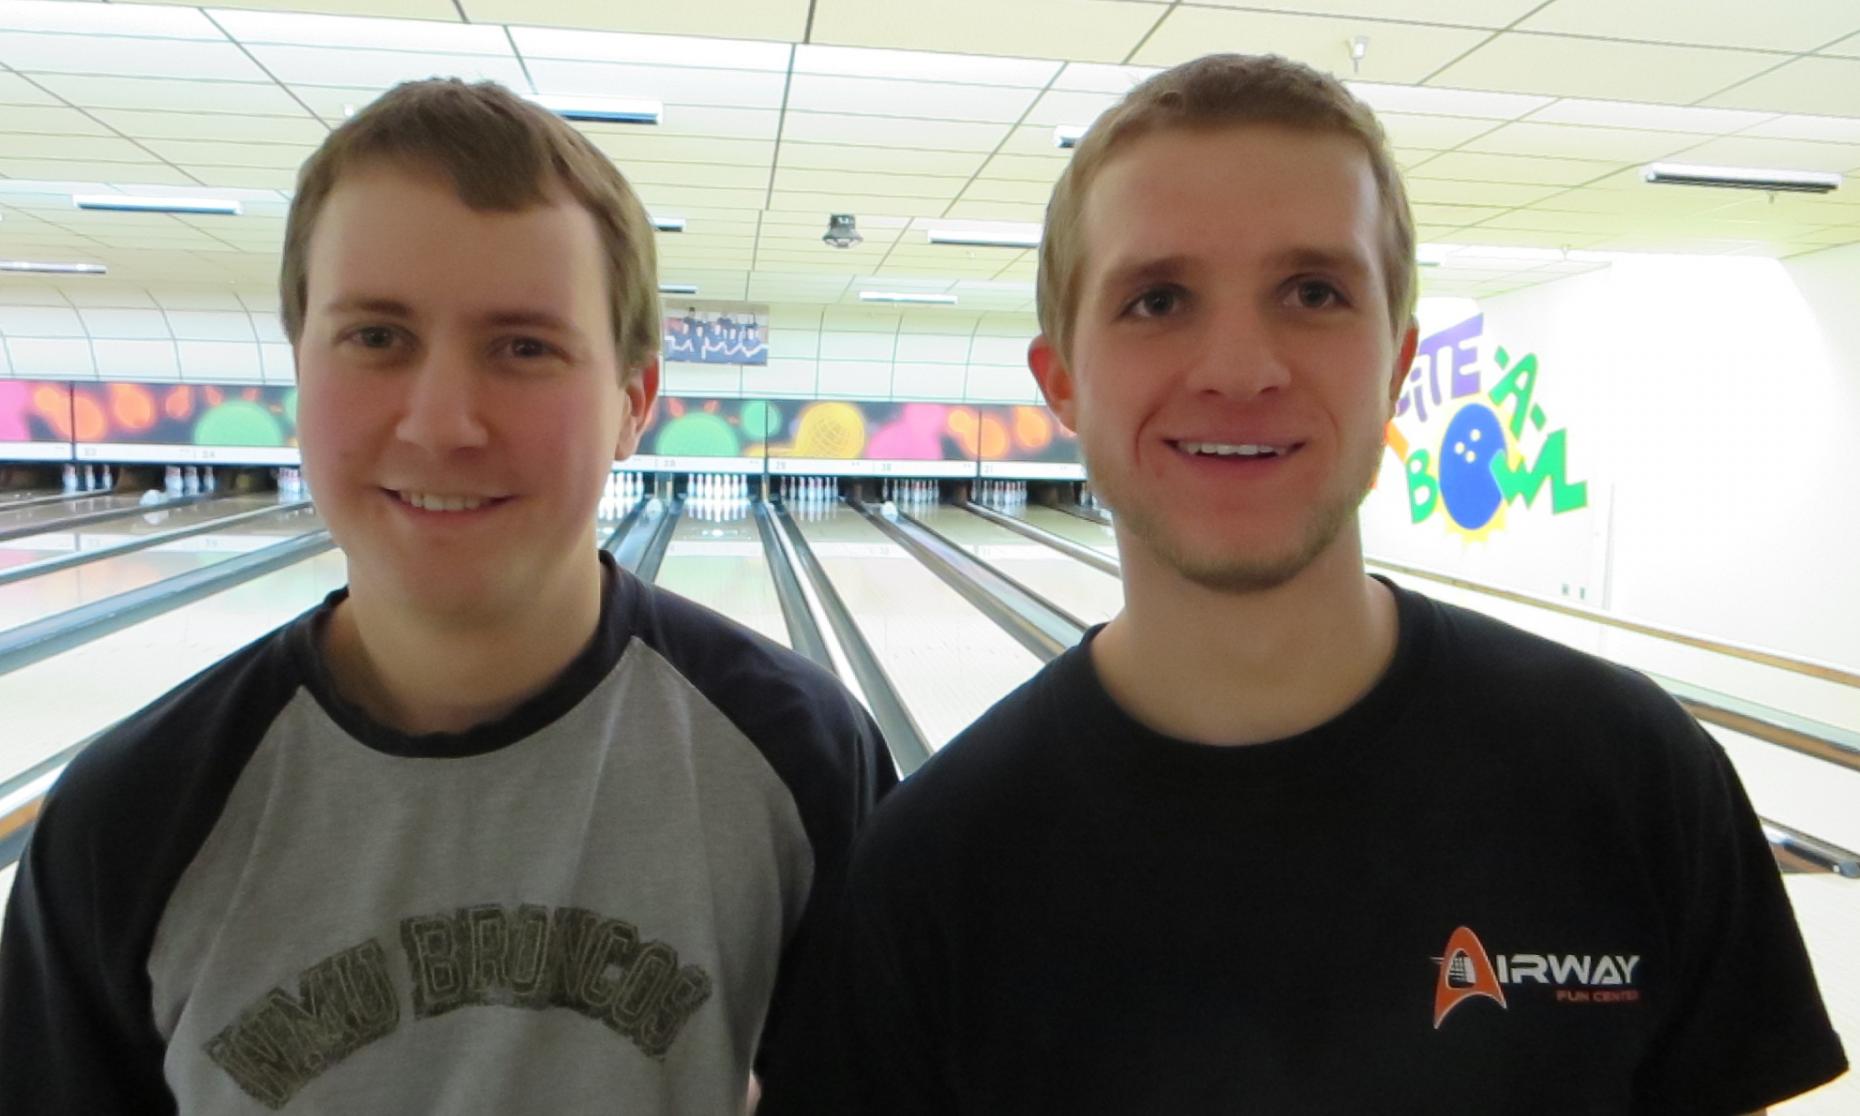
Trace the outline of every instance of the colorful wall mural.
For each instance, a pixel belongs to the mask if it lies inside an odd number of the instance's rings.
[[[797,472],[828,468],[843,474],[887,474],[905,476],[974,476],[979,436],[975,409],[967,405],[931,402],[799,401],[781,406],[789,408],[767,446],[770,473]]]
[[[1403,464],[1411,523],[1422,524],[1438,516],[1448,528],[1478,538],[1504,528],[1506,511],[1518,505],[1556,516],[1588,507],[1587,481],[1570,481],[1568,430],[1550,427],[1551,415],[1538,396],[1542,371],[1537,353],[1511,354],[1503,345],[1495,349],[1491,382],[1478,355],[1484,332],[1483,313],[1431,334],[1421,341],[1387,432],[1387,445]],[[1547,487],[1550,496],[1543,506],[1536,503]]]
[[[25,460],[70,460],[72,456],[72,390],[70,384],[62,382],[0,379],[0,459]]]
[[[681,313],[667,313],[663,320],[663,360],[710,364],[766,365],[768,360],[767,307],[746,307],[717,310],[687,309]]]
[[[135,452],[135,447],[161,447],[162,460],[243,463],[295,462],[297,390],[294,385],[248,385],[109,382],[72,384],[72,431],[80,458],[98,460],[143,460],[147,454]]]
[[[980,476],[987,477],[1042,479],[1083,479],[1085,472],[1076,435],[1062,426],[1046,407],[1025,405],[985,405],[974,407],[977,414],[976,448],[981,463]]]

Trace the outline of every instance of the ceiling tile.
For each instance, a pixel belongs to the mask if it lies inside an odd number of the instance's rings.
[[[1795,60],[1707,99],[1706,104],[1788,113],[1846,116],[1860,116],[1860,60],[1809,57]]]
[[[780,109],[786,84],[785,74],[754,70],[711,69],[687,66],[673,67],[604,62],[542,60],[530,60],[526,67],[539,93],[658,100],[670,106],[700,106]],[[676,108],[667,108],[667,117],[676,112]]]
[[[967,200],[959,200],[950,206],[947,213],[948,217],[978,220],[995,220],[1025,222],[1041,222],[1045,218],[1045,203],[1036,204]]]
[[[36,79],[48,89],[79,107],[137,109],[180,112],[220,112],[238,114],[303,116],[304,108],[279,87],[267,82],[215,82],[152,78],[45,75]]]
[[[810,45],[797,45],[795,52],[794,73],[1034,88],[1043,88],[1055,77],[1062,64],[1051,60],[992,57],[982,55]]]
[[[0,31],[0,63],[22,73],[41,74],[61,73],[184,78],[192,80],[263,80],[265,76],[239,48],[229,43],[180,40],[152,40],[98,35],[86,36]]]
[[[327,136],[331,129],[317,120],[304,115],[297,118],[98,109],[93,111],[96,119],[130,137],[140,139],[210,140],[232,143],[255,142],[315,145]],[[0,110],[0,127],[4,127],[5,112]]]
[[[776,172],[775,189],[782,192],[859,193],[890,197],[905,197],[947,200],[955,197],[969,180],[962,177],[861,173],[781,168]]]
[[[979,170],[984,159],[980,153],[905,149],[805,143],[785,138],[780,147],[780,165],[785,168],[817,170],[881,171],[969,178]]]
[[[143,163],[156,161],[150,152],[126,139],[90,135],[72,136],[0,134],[0,159],[41,159],[86,160]]]
[[[1505,125],[1466,144],[1461,151],[1617,162],[1657,160],[1698,145],[1703,138],[1695,134],[1587,127],[1529,122],[1518,122]]]
[[[378,51],[429,52],[509,56],[511,46],[502,28],[423,20],[368,18],[320,14],[228,10],[213,12],[213,18],[234,40],[250,44],[280,44],[307,47],[353,48]]]
[[[1568,98],[1552,102],[1527,117],[1532,123],[1549,123],[1717,135],[1757,125],[1772,117],[1768,113],[1721,109]]]
[[[1009,180],[978,178],[968,185],[961,195],[964,201],[999,202],[1045,205],[1051,200],[1052,186],[1048,183]]]
[[[1103,112],[1113,106],[1122,98],[1118,95],[1101,93],[1051,90],[1042,94],[1025,117],[1024,123],[1049,127],[1061,125],[1089,126]]]
[[[1158,67],[1123,66],[1098,63],[1069,62],[1051,84],[1052,89],[1116,94],[1121,95],[1137,84],[1161,71]]]
[[[710,69],[732,69],[787,73],[791,49],[790,44],[726,38],[596,32],[515,26],[508,30],[519,51],[527,60],[540,58],[633,63],[666,67],[687,66]]]
[[[1671,161],[1689,164],[1844,173],[1860,169],[1860,144],[1837,144],[1738,136],[1709,140]]]
[[[86,162],[43,159],[0,159],[0,175],[15,178],[104,183],[121,186],[142,184],[159,185],[165,184],[192,185],[194,181],[173,168],[157,163]]]
[[[1297,0],[1298,11],[1333,16],[1375,18],[1399,17],[1402,21],[1483,28],[1503,28],[1541,4],[1545,0],[1403,0],[1397,5],[1380,0]],[[1257,0],[1197,0],[1198,3],[1224,7],[1259,7]]]
[[[82,112],[73,108],[46,106],[21,106],[0,104],[0,132],[29,133],[45,136],[112,135],[110,128]]]
[[[1280,54],[1342,77],[1358,77],[1371,82],[1418,82],[1478,44],[1489,35],[1481,30],[1420,26],[1367,19],[1299,15],[1286,13],[1175,7],[1132,60],[1149,65],[1172,65],[1217,50]],[[1368,36],[1369,49],[1359,68],[1353,68],[1348,45],[1356,36]]]
[[[1561,192],[1563,187],[1484,182],[1475,182],[1409,177],[1406,181],[1406,189],[1412,203],[1496,206],[1512,207],[1531,204]]]
[[[1809,51],[1860,29],[1860,17],[1850,0],[1792,0],[1783,12],[1748,3],[1701,3],[1694,0],[1642,0],[1625,4],[1617,0],[1554,0],[1524,18],[1517,26],[1524,30],[1618,39],[1797,52]]]
[[[1619,163],[1570,159],[1558,159],[1465,152],[1447,152],[1427,161],[1413,171],[1410,178],[1453,179],[1458,181],[1539,185],[1571,186],[1587,182],[1615,170]]]
[[[750,4],[737,0],[681,0],[672,4],[612,3],[607,0],[455,0],[471,22],[590,29],[636,33],[702,37],[726,29],[732,38],[774,40],[782,42],[800,41],[807,29],[809,0],[767,0]]]
[[[1507,120],[1518,118],[1550,104],[1553,98],[1539,95],[1345,81],[1345,85],[1354,95],[1380,114],[1385,112]]]
[[[930,6],[913,0],[815,0],[812,42],[842,45],[974,53],[978,28],[984,28],[988,53],[1019,57],[1121,63],[1166,9],[1148,5],[1105,3],[1100,0],[1019,0],[1007,5],[994,0],[947,0]]]
[[[1821,53],[1852,58],[1860,58],[1860,34],[1855,34],[1824,49]]]
[[[276,168],[295,169],[314,151],[315,147],[295,145],[149,139],[144,144],[162,158],[174,163],[194,163],[235,167]]]
[[[792,106],[786,115],[781,138],[808,142],[986,152],[993,151],[1009,131],[1007,125],[992,123],[972,123],[937,120],[911,120],[880,116],[863,116],[797,111]]]
[[[1426,150],[1443,150],[1457,147],[1493,130],[1498,125],[1494,120],[1488,119],[1382,112],[1378,112],[1377,117],[1393,147]]]
[[[1847,117],[1798,115],[1784,115],[1770,118],[1743,131],[1740,135],[1756,137],[1820,141],[1837,143],[1860,144],[1860,118]],[[4,113],[0,111],[0,121],[4,121]]]
[[[1430,85],[1564,96],[1682,104],[1691,103],[1775,65],[1775,55],[1744,51],[1597,40],[1514,32],[1499,35],[1428,80]]]
[[[436,77],[455,77],[470,81],[491,80],[522,91],[529,88],[521,67],[509,52],[500,57],[483,55],[349,50],[315,47],[256,45],[249,48],[253,56],[278,80],[289,85],[341,86],[386,88],[401,82]]]
[[[767,189],[770,170],[767,164],[728,164],[662,163],[643,161],[629,161],[623,168],[628,179],[637,187],[666,185],[761,190]]]
[[[721,139],[710,137],[657,134],[660,130],[643,128],[594,130],[583,127],[583,132],[601,150],[622,163],[636,160],[685,163],[751,164],[766,167],[775,152],[774,140]]]
[[[838,112],[970,122],[1011,123],[1019,120],[1032,103],[1037,93],[1027,89],[813,75],[796,73],[790,83],[787,102],[791,111]]]
[[[1042,183],[1050,188],[1069,164],[1069,159],[1062,158],[1001,154],[993,157],[979,170],[981,175],[988,178],[1018,180]]]
[[[0,29],[68,33],[80,35],[106,35],[219,40],[224,38],[198,10],[190,8],[133,8],[109,4],[54,2],[47,0],[9,0],[0,5]]]
[[[780,129],[781,113],[773,109],[674,105],[667,107],[661,124],[651,129],[615,126],[605,128],[581,126],[587,134],[694,137],[704,137],[718,139],[775,140]]]

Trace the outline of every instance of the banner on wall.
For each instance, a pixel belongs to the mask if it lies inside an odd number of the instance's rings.
[[[764,467],[764,445],[772,431],[779,428],[784,405],[757,399],[660,396],[637,453],[618,466],[625,471],[761,473]]]
[[[667,312],[664,317],[662,359],[669,362],[762,366],[768,363],[768,310],[763,305],[738,305],[720,309],[687,308],[679,313]]]
[[[976,476],[979,433],[975,409],[972,405],[930,402],[797,401],[773,405],[783,409],[767,447],[769,473],[803,475],[816,473],[924,478],[962,478]]]
[[[111,382],[72,384],[72,427],[78,461],[192,463],[235,465],[299,465],[296,428],[297,392],[295,385],[254,385]]]
[[[1034,405],[984,405],[976,406],[978,425],[977,436],[981,478],[1083,480],[1086,475],[1076,436],[1062,426],[1046,407]]]
[[[1537,353],[1514,353],[1497,346],[1491,370],[1479,358],[1485,320],[1481,313],[1426,337],[1420,344],[1387,432],[1387,446],[1402,463],[1410,522],[1417,527],[1435,525],[1479,539],[1505,529],[1507,515],[1523,512],[1557,517],[1589,506],[1587,481],[1570,480],[1568,430],[1555,424],[1547,403],[1537,397],[1542,371]]]
[[[0,461],[69,461],[73,459],[72,430],[72,392],[70,383],[46,381],[0,379]]]

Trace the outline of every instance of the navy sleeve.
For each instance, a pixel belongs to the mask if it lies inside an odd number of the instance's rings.
[[[1761,1109],[1837,1077],[1846,1067],[1845,1055],[1824,1008],[1790,902],[1756,815],[1722,748],[1688,715],[1661,696],[1669,711],[1658,728],[1672,756],[1669,791],[1677,841],[1668,921],[1678,947],[1673,995],[1638,1083],[1642,1111],[1665,1113],[1734,1114]]]
[[[164,1046],[153,1015],[147,957],[169,894],[210,830],[241,767],[294,686],[285,675],[280,637],[273,635],[233,655],[110,732],[75,758],[50,792],[19,865],[0,943],[0,1111],[10,1116],[105,1116],[173,1113],[177,1107],[163,1077]]]

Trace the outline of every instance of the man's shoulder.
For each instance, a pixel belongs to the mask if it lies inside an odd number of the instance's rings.
[[[157,866],[166,859],[184,864],[222,806],[253,752],[301,684],[288,644],[293,626],[287,624],[211,665],[138,712],[111,727],[73,757],[47,795],[32,837],[41,857],[60,863],[83,862],[77,876],[113,876],[120,870],[125,889],[151,885],[146,874],[171,874],[176,865]]]

